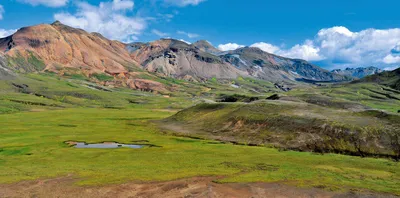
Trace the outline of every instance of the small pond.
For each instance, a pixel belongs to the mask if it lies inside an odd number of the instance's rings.
[[[70,143],[67,143],[76,148],[91,148],[106,149],[125,148],[139,149],[144,147],[145,145],[128,144],[124,144],[113,142],[96,143],[92,144],[87,143],[83,142],[68,142]]]

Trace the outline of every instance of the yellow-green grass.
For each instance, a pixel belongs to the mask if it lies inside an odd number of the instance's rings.
[[[125,109],[76,108],[59,110],[48,110],[41,112],[29,112],[0,115],[0,183],[12,183],[20,181],[47,178],[61,177],[71,174],[80,179],[77,185],[103,185],[136,181],[161,181],[198,176],[226,176],[216,182],[280,182],[307,187],[319,187],[336,190],[357,189],[363,189],[400,195],[400,164],[384,159],[363,158],[331,154],[321,155],[288,151],[283,153],[273,148],[241,146],[219,143],[206,140],[200,140],[177,137],[162,133],[150,120],[168,117],[175,112],[155,110],[152,106],[147,108],[131,106]],[[148,140],[150,144],[158,145],[162,147],[146,147],[142,149],[81,149],[70,147],[63,142],[71,140],[91,143],[107,141],[116,141],[122,143],[132,143],[136,140]]]

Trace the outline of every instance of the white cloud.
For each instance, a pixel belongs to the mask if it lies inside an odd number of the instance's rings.
[[[190,33],[183,31],[177,31],[177,34],[179,34],[187,36],[189,38],[196,38],[200,36],[200,35],[194,33]]]
[[[11,35],[15,33],[17,30],[13,29],[10,30],[0,29],[0,38],[3,38]]]
[[[222,51],[226,51],[235,50],[239,48],[245,47],[244,45],[240,45],[236,43],[226,43],[228,44],[224,44],[218,45],[218,49]]]
[[[368,29],[357,32],[352,32],[344,27],[334,27],[332,28],[324,29],[319,32],[314,40],[314,44],[320,48],[320,54],[321,54],[334,64],[340,64],[353,66],[371,64],[379,64],[382,60],[386,58],[386,63],[395,61],[389,56],[391,52],[397,45],[400,41],[400,29],[386,29],[382,30],[374,29]]]
[[[252,44],[250,47],[256,47],[266,52],[286,57],[290,58],[305,59],[303,60],[314,61],[318,61],[324,59],[324,57],[319,54],[320,50],[320,49],[314,46],[312,41],[310,40],[306,40],[306,41],[303,45],[298,44],[289,49],[282,49],[279,47],[268,43],[262,42]]]
[[[299,44],[294,46],[290,49],[285,51],[280,51],[278,54],[286,57],[293,58],[303,59],[309,61],[317,61],[325,59],[320,53],[320,49],[319,48],[314,46],[312,41],[311,40],[307,40],[304,44],[300,45]]]
[[[379,66],[400,63],[400,28],[386,29],[367,29],[357,32],[352,32],[347,27],[340,26],[329,28],[321,29],[312,40],[306,40],[303,44],[299,44],[287,49],[283,49],[267,43],[256,43],[251,46],[258,47],[264,51],[292,58],[298,58],[310,61],[319,61],[323,60],[325,64],[331,65],[331,67],[351,67],[367,65],[374,65]]]
[[[134,2],[130,0],[114,0],[112,5],[112,9],[115,10],[132,10],[134,6]]]
[[[33,6],[42,5],[50,7],[61,7],[66,5],[67,4],[69,0],[17,0],[23,3],[27,3],[33,5]]]
[[[207,0],[164,0],[165,3],[173,5],[182,7],[190,5],[197,5]]]
[[[168,33],[165,33],[155,29],[154,30],[153,28],[152,33],[160,37],[165,37],[169,35]]]
[[[0,20],[4,19],[3,18],[3,15],[5,11],[3,6],[1,4],[0,6]]]
[[[125,0],[113,0],[115,1],[101,2],[98,7],[84,2],[77,2],[77,10],[74,14],[62,12],[54,15],[55,19],[60,21],[65,24],[70,26],[83,29],[90,32],[98,32],[102,34],[106,37],[112,39],[128,42],[139,39],[136,37],[139,36],[146,27],[147,23],[146,20],[138,17],[133,17],[127,14],[134,7],[133,1]]]
[[[274,54],[275,53],[279,52],[280,50],[280,48],[271,44],[263,42],[258,42],[260,43],[255,43],[250,46],[251,47],[256,47],[266,52]]]
[[[383,58],[383,62],[387,64],[389,64],[400,63],[400,56],[395,56],[391,54],[387,55],[387,56]]]

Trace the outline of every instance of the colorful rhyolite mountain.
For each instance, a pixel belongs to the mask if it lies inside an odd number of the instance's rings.
[[[293,83],[303,79],[317,81],[340,81],[347,80],[351,78],[325,70],[306,61],[297,59],[291,59],[267,53],[257,48],[245,47],[233,51],[223,52],[215,48],[208,41],[201,41],[191,44],[172,39],[163,39],[148,43],[136,43],[126,44],[108,39],[97,33],[89,33],[83,30],[70,27],[57,21],[52,24],[44,24],[22,28],[12,35],[8,37],[0,39],[0,77],[10,76],[14,72],[20,73],[49,71],[60,75],[71,74],[79,74],[88,77],[95,75],[108,75],[107,81],[99,79],[100,83],[125,86],[135,89],[163,89],[158,83],[147,80],[140,79],[138,73],[143,72],[148,72],[158,75],[196,81],[201,81],[211,78],[232,79],[240,76],[257,78],[273,82],[289,82]]]

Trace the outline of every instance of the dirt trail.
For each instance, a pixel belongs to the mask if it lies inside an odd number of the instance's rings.
[[[314,188],[299,188],[282,184],[274,183],[250,183],[228,184],[218,184],[211,182],[217,178],[207,177],[199,177],[166,182],[148,183],[130,183],[114,185],[91,187],[86,187],[74,185],[77,180],[72,177],[65,177],[55,179],[19,182],[14,184],[0,185],[0,197],[42,197],[40,198],[53,197],[64,198],[68,197],[79,198],[89,198],[94,197],[98,198],[107,197],[120,198],[118,197],[153,198],[170,198],[168,197],[177,198],[263,198],[267,197],[280,198],[290,198],[294,197],[307,198],[344,198],[357,197],[361,198],[384,197],[395,197],[393,196],[371,194],[353,194],[355,193],[340,194],[333,192],[329,192]]]

